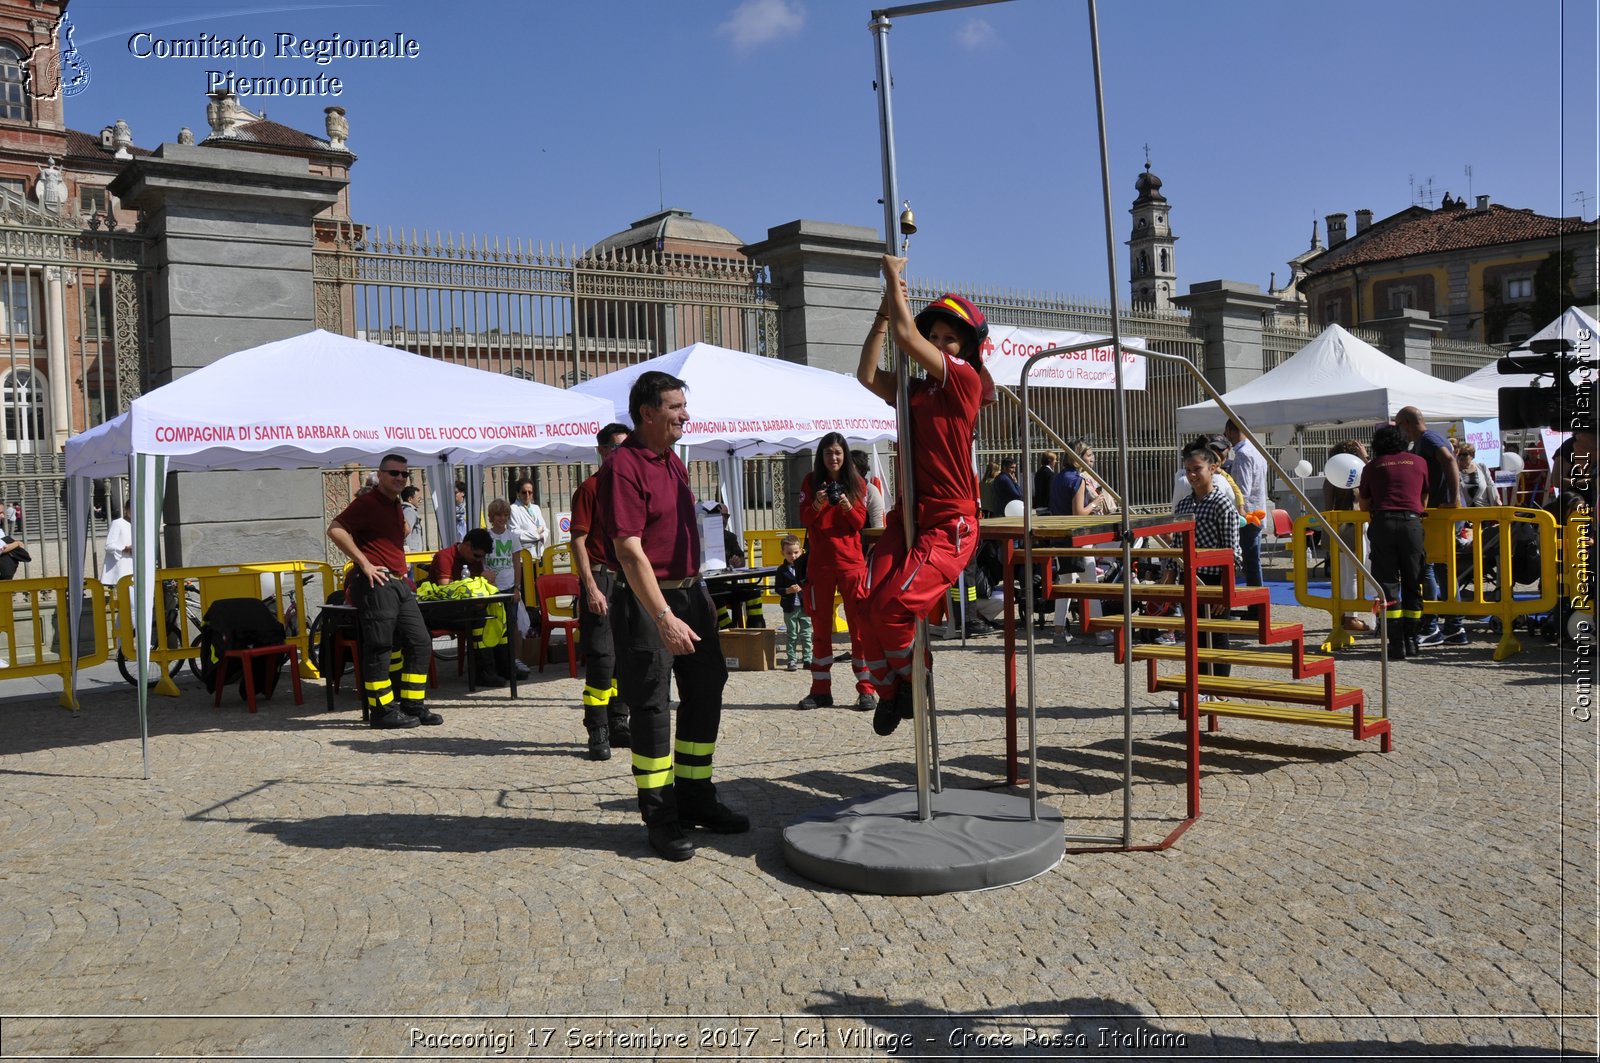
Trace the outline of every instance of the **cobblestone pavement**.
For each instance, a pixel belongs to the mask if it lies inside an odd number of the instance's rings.
[[[785,867],[779,831],[813,806],[912,783],[908,729],[882,740],[850,709],[795,711],[805,673],[734,674],[716,757],[721,796],[755,820],[749,835],[706,838],[686,865],[651,858],[638,822],[626,753],[600,764],[583,757],[578,684],[555,665],[514,700],[449,679],[433,703],[447,718],[443,727],[384,733],[360,727],[348,687],[335,714],[324,714],[317,684],[298,708],[285,687],[253,717],[230,690],[219,712],[197,687],[152,707],[151,780],[142,779],[132,691],[112,686],[90,692],[76,715],[43,698],[6,701],[0,740],[0,1054],[15,1055],[633,1058],[1115,1056],[1135,1058],[1315,1054],[1321,1057],[1593,1053],[1596,1027],[1596,723],[1577,719],[1556,649],[1541,642],[1499,665],[1486,638],[1392,668],[1393,753],[1338,733],[1234,720],[1204,742],[1203,817],[1167,851],[1073,855],[1036,880],[983,893],[903,898],[851,895],[813,885]],[[1120,828],[1121,673],[1106,649],[1040,648],[1040,791],[1079,834]],[[996,635],[939,654],[937,669],[946,784],[987,787],[1003,779],[1003,651]],[[1134,841],[1158,843],[1183,815],[1182,737],[1174,714],[1136,685]],[[1341,657],[1339,680],[1377,687],[1371,640]],[[1322,613],[1275,609],[1315,626]]]

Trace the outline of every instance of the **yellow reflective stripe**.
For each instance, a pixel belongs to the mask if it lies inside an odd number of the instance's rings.
[[[582,697],[582,704],[587,707],[597,707],[607,705],[613,693],[610,689],[598,688],[586,685],[583,690]]]
[[[683,755],[709,757],[714,753],[715,742],[694,742],[678,739],[675,743],[675,749],[678,754]]]
[[[391,685],[390,679],[385,678],[364,682],[364,689],[370,692],[388,689]]]
[[[400,678],[403,683],[426,684],[428,677],[426,673],[410,673],[402,672]]]
[[[610,691],[613,696],[617,695],[619,691],[619,681],[614,678],[611,682]]]
[[[378,706],[385,706],[390,704],[395,700],[393,694],[385,691],[384,693],[368,699]]]
[[[1401,610],[1401,616],[1405,618],[1416,619],[1420,619],[1425,614],[1420,610]]]
[[[672,756],[652,757],[634,753],[632,757],[632,769],[638,789],[651,789],[664,787],[672,781]]]
[[[690,765],[679,762],[675,768],[676,778],[688,780],[709,780],[712,776],[712,768],[710,764],[700,765]]]
[[[425,698],[426,694],[425,689],[417,689],[403,688],[399,693],[400,698],[404,700],[421,701]]]

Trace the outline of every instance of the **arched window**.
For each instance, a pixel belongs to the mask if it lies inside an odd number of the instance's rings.
[[[0,400],[4,405],[5,440],[15,452],[30,452],[41,449],[48,449],[45,408],[47,396],[47,381],[44,375],[29,367],[17,367],[6,372],[0,380]]]
[[[1162,248],[1159,252],[1159,271],[1165,273],[1170,271],[1170,257],[1168,249]]]
[[[0,41],[0,119],[29,120],[31,116],[30,98],[24,52],[10,42]]]
[[[1138,255],[1136,274],[1142,276],[1148,273],[1148,257],[1146,251],[1140,251]]]

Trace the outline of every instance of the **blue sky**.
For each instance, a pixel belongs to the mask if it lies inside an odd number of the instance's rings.
[[[831,0],[494,0],[303,4],[72,0],[77,45],[92,69],[88,89],[68,101],[68,125],[91,133],[123,117],[142,147],[173,140],[185,124],[203,139],[208,69],[266,77],[335,75],[345,83],[340,97],[245,99],[274,120],[321,135],[325,105],[346,107],[354,153],[353,214],[371,225],[574,246],[592,243],[665,205],[687,209],[752,241],[796,217],[880,227],[881,174],[869,4]],[[1592,0],[1266,2],[1262,0],[1102,0],[1100,8],[1119,281],[1125,299],[1127,214],[1146,145],[1171,202],[1180,288],[1218,277],[1260,284],[1308,245],[1313,218],[1369,207],[1379,219],[1407,207],[1431,178],[1434,197],[1488,193],[1495,202],[1548,214],[1595,216],[1600,189],[1597,137],[1596,9]],[[889,34],[900,185],[921,226],[911,245],[912,276],[955,287],[1054,292],[1104,301],[1108,285],[1086,3],[1073,0],[1021,1],[898,19]],[[313,38],[406,36],[418,42],[417,59],[339,59],[327,65],[273,55],[278,32]],[[246,37],[263,41],[267,58],[136,58],[129,38],[143,30],[159,40]]]

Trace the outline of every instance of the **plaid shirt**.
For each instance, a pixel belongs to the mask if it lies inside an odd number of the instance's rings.
[[[1177,517],[1192,517],[1195,522],[1195,544],[1197,549],[1232,549],[1237,572],[1242,559],[1239,541],[1239,515],[1232,489],[1221,477],[1214,477],[1212,493],[1204,497],[1197,497],[1192,493],[1178,502],[1173,513]],[[1196,571],[1202,579],[1214,579],[1220,576],[1222,569],[1212,566],[1203,566]]]

